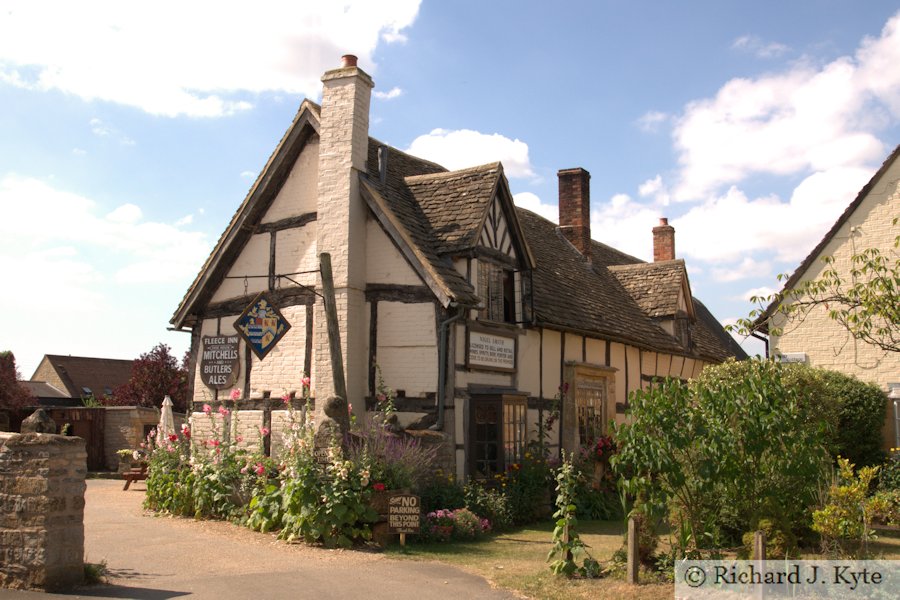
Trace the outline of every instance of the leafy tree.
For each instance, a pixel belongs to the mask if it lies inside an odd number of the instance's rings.
[[[773,317],[781,315],[787,324],[802,319],[813,309],[821,307],[827,311],[829,317],[849,332],[854,338],[888,352],[900,352],[900,257],[895,250],[883,251],[877,248],[867,248],[850,257],[849,276],[842,273],[833,256],[823,257],[826,267],[821,276],[816,279],[801,282],[791,288],[769,296],[754,297],[750,300],[757,305],[746,318],[727,328],[745,336],[768,327],[769,334],[780,335],[785,327],[775,326]],[[894,249],[900,248],[900,234],[894,238]],[[786,282],[789,276],[781,274],[777,280]],[[894,218],[892,226],[897,227],[898,218]]]
[[[175,410],[181,412],[186,411],[188,396],[188,379],[187,356],[180,362],[172,355],[170,346],[160,343],[149,352],[141,355],[134,363],[129,381],[115,390],[112,398],[107,404],[134,406],[160,407],[165,396],[170,395]]]
[[[19,383],[20,377],[16,364],[14,354],[10,351],[0,352],[0,409],[5,408],[12,409],[23,408],[35,403],[35,398],[30,394],[29,390]]]

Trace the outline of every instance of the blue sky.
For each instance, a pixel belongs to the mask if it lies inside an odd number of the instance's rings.
[[[555,219],[558,169],[581,166],[591,171],[592,237],[649,260],[652,227],[665,215],[676,228],[676,253],[687,261],[694,293],[724,322],[747,314],[750,294],[776,288],[775,274],[793,270],[900,141],[900,13],[895,2],[839,0],[650,2],[398,1],[323,3],[296,2],[65,2],[3,0],[0,7],[0,312],[5,316],[0,348],[12,350],[27,379],[44,353],[133,358],[163,340],[180,354],[188,347],[189,335],[165,331],[173,311],[305,96],[318,100],[321,73],[338,65],[342,53],[354,53],[375,81],[370,135],[453,168],[501,160],[518,203]]]

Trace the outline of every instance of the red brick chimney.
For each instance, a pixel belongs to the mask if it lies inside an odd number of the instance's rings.
[[[654,262],[673,260],[675,259],[675,229],[668,224],[668,219],[664,217],[660,219],[659,225],[652,229],[653,237],[653,250]]]
[[[579,252],[590,260],[591,235],[590,230],[590,173],[582,168],[558,170],[559,192],[559,229]]]

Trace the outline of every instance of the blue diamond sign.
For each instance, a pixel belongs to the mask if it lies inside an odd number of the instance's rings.
[[[262,291],[244,311],[234,324],[236,330],[247,342],[256,356],[262,361],[292,326],[272,303],[266,294]]]

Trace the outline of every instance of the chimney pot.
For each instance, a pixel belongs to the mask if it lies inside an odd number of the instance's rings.
[[[664,217],[659,219],[659,225],[652,229],[653,239],[653,258],[654,262],[673,260],[675,259],[675,228],[668,224],[668,219]]]
[[[353,67],[357,67],[358,57],[354,55],[350,54],[346,54],[341,57],[341,64],[342,68]]]

